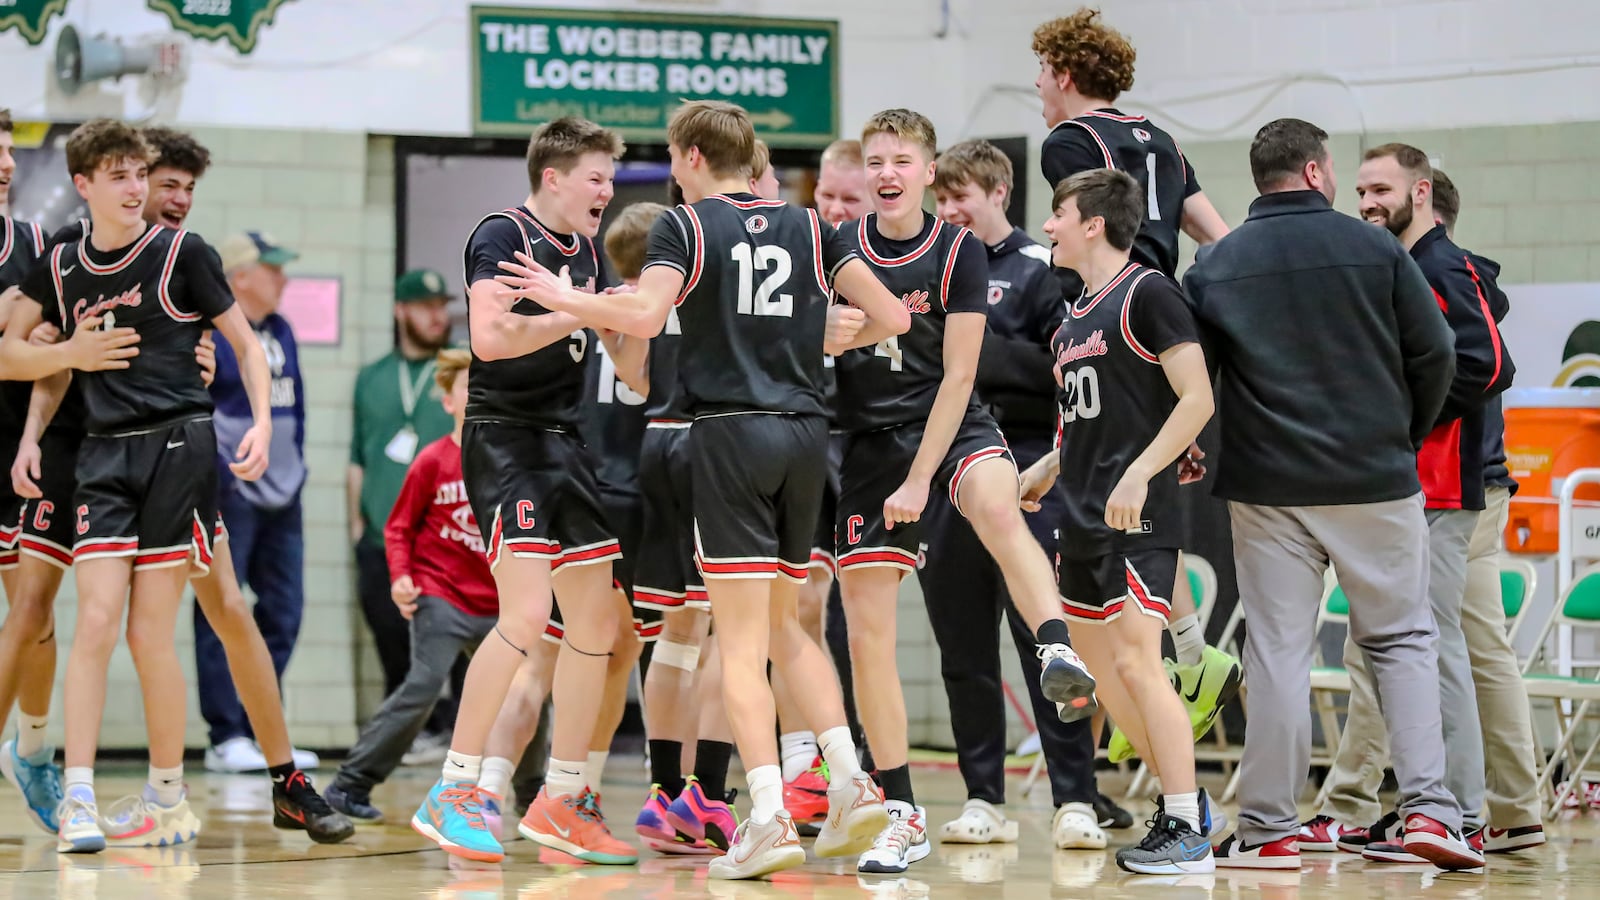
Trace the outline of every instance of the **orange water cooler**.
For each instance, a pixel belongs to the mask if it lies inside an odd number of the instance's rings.
[[[1507,551],[1525,554],[1557,554],[1559,547],[1559,498],[1563,478],[1574,469],[1600,467],[1600,388],[1517,388],[1504,393],[1505,437],[1508,469],[1520,487],[1511,500],[1508,522],[1504,538]],[[1579,487],[1575,496],[1578,505],[1600,506],[1600,483]]]

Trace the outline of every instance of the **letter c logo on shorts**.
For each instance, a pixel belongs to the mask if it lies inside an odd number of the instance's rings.
[[[50,522],[49,516],[53,511],[53,502],[46,500],[41,500],[37,505],[34,520],[34,529],[41,532],[49,530]]]
[[[79,536],[85,535],[89,529],[88,516],[88,509],[87,505],[80,505],[77,509],[76,531]]]
[[[535,518],[533,514],[534,507],[532,502],[527,500],[519,500],[516,505],[517,525],[519,529],[530,530],[535,527]]]
[[[864,524],[864,518],[860,515],[851,515],[847,520],[847,543],[854,546],[860,542],[860,535],[859,530]]]

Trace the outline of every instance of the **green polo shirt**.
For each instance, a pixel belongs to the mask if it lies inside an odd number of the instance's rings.
[[[395,438],[409,424],[417,436],[410,456],[453,431],[453,417],[442,407],[441,392],[433,378],[433,359],[407,360],[397,350],[365,367],[357,377],[354,393],[351,462],[365,470],[359,508],[365,521],[367,540],[381,543],[381,533],[399,493],[409,464],[392,459],[388,451]],[[405,413],[401,375],[417,389],[415,406],[409,418]]]

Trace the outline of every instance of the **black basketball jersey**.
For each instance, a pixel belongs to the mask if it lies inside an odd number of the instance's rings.
[[[712,197],[667,211],[651,228],[646,268],[666,264],[685,275],[676,310],[683,331],[676,365],[687,411],[694,416],[731,412],[762,411],[825,416],[822,348],[834,274],[855,255],[832,227],[820,221],[815,212],[742,192]],[[653,368],[651,391],[657,390]]]
[[[139,353],[125,370],[74,373],[74,382],[81,385],[85,407],[84,424],[89,433],[114,434],[139,430],[192,415],[209,414],[214,408],[195,359],[195,346],[212,319],[225,313],[235,303],[216,254],[197,235],[150,224],[140,238],[130,245],[105,253],[94,248],[88,236],[53,244],[44,262],[25,277],[23,293],[41,304],[43,317],[70,337],[84,318],[100,316],[104,327],[131,327],[140,334]]]
[[[645,413],[648,420],[686,421],[692,417],[678,370],[678,357],[683,334],[677,308],[671,310],[661,333],[652,339],[647,362],[649,373],[649,395]]]
[[[473,354],[469,370],[467,419],[508,421],[545,427],[568,428],[576,426],[584,386],[585,362],[596,342],[591,332],[581,329],[564,339],[517,358],[486,361]],[[498,265],[501,261],[515,262],[514,252],[521,251],[555,273],[568,266],[574,286],[592,293],[606,288],[605,267],[598,247],[587,237],[554,233],[545,227],[523,206],[486,215],[475,227],[463,251],[466,286],[505,273]],[[528,298],[518,298],[511,312],[529,316],[548,314],[547,310]]]
[[[0,291],[21,284],[26,274],[34,267],[46,249],[44,234],[37,224],[17,220],[7,216],[0,216]],[[0,434],[19,435],[23,428],[32,388],[31,382],[0,382]]]
[[[1143,116],[1127,116],[1113,108],[1094,110],[1059,124],[1046,139],[1041,151],[1041,167],[1051,187],[1081,171],[1113,167],[1134,176],[1144,190],[1146,201],[1145,218],[1132,248],[1131,259],[1170,277],[1175,277],[1178,258],[1179,236],[1184,200],[1201,190],[1196,175],[1173,138]],[[1083,288],[1074,274],[1071,297]]]
[[[876,214],[869,214],[861,220],[844,224],[840,232],[890,292],[900,297],[912,315],[910,330],[875,346],[847,351],[836,360],[838,426],[845,431],[858,432],[926,421],[944,374],[945,316],[951,312],[988,313],[988,271],[987,253],[981,241],[965,227],[950,225],[925,212],[923,228],[915,238],[903,241],[885,239],[876,231]]]
[[[637,494],[639,457],[646,421],[645,410],[646,398],[628,387],[617,375],[615,365],[596,336],[591,334],[593,352],[589,360],[584,397],[585,413],[582,432],[585,441],[596,453],[598,479],[603,489],[619,493]]]
[[[1126,546],[1174,548],[1181,544],[1176,460],[1150,479],[1142,516],[1144,527],[1139,534],[1114,533],[1104,522],[1106,501],[1130,464],[1150,445],[1178,402],[1158,358],[1161,353],[1180,344],[1197,341],[1197,329],[1178,285],[1160,273],[1131,261],[1116,278],[1094,295],[1082,295],[1070,308],[1052,340],[1060,411],[1061,481],[1068,501],[1061,531],[1065,552],[1075,558],[1092,558]]]

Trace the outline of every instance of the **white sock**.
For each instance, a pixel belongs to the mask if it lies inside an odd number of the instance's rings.
[[[1200,662],[1206,645],[1204,635],[1196,615],[1191,614],[1171,621],[1168,627],[1173,638],[1178,664],[1186,666],[1196,665]]]
[[[445,783],[464,783],[475,784],[480,780],[483,760],[483,756],[470,756],[449,750],[442,768],[442,778]]]
[[[93,799],[94,779],[94,772],[92,767],[64,767],[63,780],[64,791],[76,787],[82,787],[88,791],[90,799]]]
[[[1167,815],[1186,822],[1198,833],[1200,832],[1199,811],[1199,796],[1197,791],[1179,794],[1170,794],[1164,795],[1164,804]]]
[[[508,799],[509,790],[516,766],[515,762],[507,758],[495,757],[487,757],[482,762],[478,784],[480,788],[504,800]]]
[[[783,785],[782,772],[779,766],[768,765],[752,768],[747,773],[747,783],[750,793],[752,805],[750,815],[751,821],[758,825],[763,825],[771,822],[776,813],[783,809],[782,800]]]
[[[149,798],[164,807],[172,807],[181,801],[184,795],[183,766],[167,768],[149,767],[147,787]]]
[[[48,722],[48,716],[35,717],[19,711],[16,744],[16,755],[25,758],[32,757],[44,748],[45,732]]]
[[[837,787],[849,782],[860,770],[855,746],[847,726],[837,726],[821,733],[817,738],[822,754],[830,769],[830,788]]]
[[[783,780],[787,783],[793,781],[810,768],[818,754],[818,745],[815,733],[808,731],[798,731],[780,735],[780,742]]]
[[[545,787],[546,794],[553,798],[582,793],[587,784],[586,775],[586,761],[563,761],[552,757],[548,760]]]
[[[606,763],[609,756],[609,751],[589,751],[585,768],[586,786],[599,792]]]

